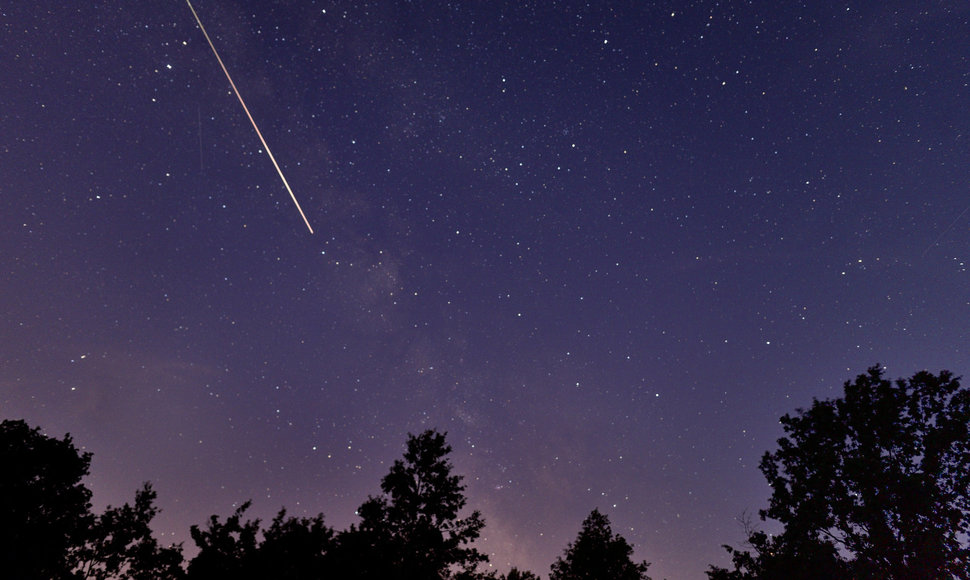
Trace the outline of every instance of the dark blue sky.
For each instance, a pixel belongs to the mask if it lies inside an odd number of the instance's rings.
[[[970,367],[970,194],[970,43],[970,9],[961,2],[351,2],[199,0],[195,6],[316,233],[309,234],[184,2],[15,3],[0,12],[0,413],[74,438],[95,456],[90,480],[97,506],[129,500],[142,481],[151,480],[159,493],[158,531],[168,541],[187,540],[187,528],[252,497],[254,515],[323,513],[341,529],[402,451],[407,432],[446,429],[472,506],[487,520],[482,546],[500,572],[515,564],[545,575],[594,506],[607,514],[657,578],[700,579],[708,564],[728,561],[719,544],[741,541],[740,514],[764,507],[769,492],[756,464],[781,433],[778,416],[840,392],[842,382],[881,362],[892,377],[945,368],[964,375]]]

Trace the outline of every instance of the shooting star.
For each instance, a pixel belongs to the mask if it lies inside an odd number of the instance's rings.
[[[950,231],[963,216],[965,214],[970,210],[970,206],[967,206],[936,238],[923,252],[920,257],[924,257],[933,247],[937,245],[944,236],[946,234]]]
[[[200,29],[204,35],[217,60],[255,131],[295,205],[306,225],[310,233],[313,234],[313,230],[296,197],[289,185],[281,169],[251,114],[240,93],[233,81],[228,71],[203,25],[190,0],[186,1]]]

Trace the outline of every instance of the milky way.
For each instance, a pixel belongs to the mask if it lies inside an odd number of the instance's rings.
[[[769,490],[756,465],[781,434],[778,417],[840,392],[842,382],[880,362],[892,378],[924,369],[970,370],[967,186],[970,11],[961,3],[351,2],[200,0],[193,5],[275,151],[317,234],[300,229],[269,164],[195,22],[181,2],[71,3],[39,1],[3,7],[0,145],[0,415],[24,419],[56,437],[68,432],[94,456],[90,481],[96,507],[130,501],[143,480],[153,481],[162,512],[155,523],[163,541],[190,541],[187,529],[252,497],[254,516],[326,514],[328,524],[343,529],[401,452],[408,433],[434,427],[448,432],[457,471],[466,477],[469,506],[487,519],[482,546],[499,572],[515,565],[544,575],[592,509],[599,506],[659,579],[701,579],[707,566],[729,562],[720,545],[741,543],[739,516],[765,507]]]

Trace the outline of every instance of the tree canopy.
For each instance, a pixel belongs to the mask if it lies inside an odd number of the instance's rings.
[[[91,492],[80,482],[89,472],[91,453],[79,453],[69,434],[60,439],[45,436],[38,428],[31,428],[23,421],[4,420],[0,425],[0,540],[0,569],[14,578],[69,578],[73,567],[70,557],[71,549],[84,544],[86,534],[93,520],[90,511]]]
[[[323,578],[329,569],[334,536],[333,530],[325,525],[323,514],[310,518],[287,517],[285,509],[281,509],[266,530],[261,530],[260,519],[244,521],[243,517],[252,502],[244,502],[223,523],[217,515],[211,516],[205,528],[192,525],[190,533],[200,552],[188,565],[188,580],[230,577],[241,580],[270,578],[289,580]]]
[[[409,435],[403,460],[396,460],[381,483],[382,495],[370,498],[359,507],[360,523],[338,537],[341,554],[354,554],[354,559],[365,566],[355,566],[351,573],[360,578],[394,578],[419,580],[446,579],[458,573],[471,573],[487,557],[469,544],[479,537],[485,522],[477,510],[463,518],[459,516],[466,503],[461,476],[452,474],[453,466],[447,456],[452,450],[443,433],[428,430],[418,435]]]
[[[159,511],[154,504],[157,495],[150,483],[146,483],[136,492],[134,505],[126,504],[120,507],[108,507],[103,514],[94,516],[85,543],[74,551],[75,568],[77,577],[95,580],[103,580],[122,577],[133,580],[164,580],[181,578],[184,574],[182,568],[183,558],[180,546],[161,547],[153,536],[150,524]]]
[[[778,441],[778,450],[764,454],[760,467],[772,489],[768,507],[760,512],[761,518],[778,520],[785,528],[778,537],[756,532],[748,538],[754,553],[731,549],[734,571],[712,568],[708,576],[714,580],[749,578],[794,578],[798,570],[826,571],[825,577],[901,579],[970,578],[970,551],[966,542],[970,528],[970,394],[948,370],[937,375],[921,371],[908,379],[887,380],[877,365],[844,386],[844,396],[833,400],[814,401],[811,408],[780,418],[786,435]]]
[[[526,570],[520,570],[515,567],[513,567],[505,574],[498,577],[502,580],[539,580],[538,576],[530,571]]]
[[[70,435],[57,439],[42,434],[39,428],[31,428],[22,420],[4,420],[0,425],[0,573],[5,577],[27,580],[38,579],[95,579],[118,578],[165,580],[183,576],[181,546],[161,547],[152,536],[149,524],[158,511],[154,504],[156,494],[147,483],[136,494],[134,505],[125,504],[118,508],[109,507],[101,514],[91,513],[91,492],[81,481],[89,472],[91,454],[78,452]]]
[[[252,503],[244,502],[225,520],[213,514],[203,526],[191,526],[190,533],[199,550],[185,569],[181,545],[162,547],[152,535],[150,523],[157,514],[155,490],[147,483],[135,493],[135,501],[94,514],[91,510],[91,493],[82,480],[88,473],[92,454],[79,452],[68,434],[62,439],[51,438],[21,421],[4,420],[0,429],[0,576],[28,580],[128,579],[137,580],[264,579],[298,580],[330,577],[351,579],[480,580],[497,577],[492,573],[478,573],[477,566],[488,558],[470,545],[478,538],[485,523],[477,510],[462,516],[466,501],[461,476],[454,474],[444,433],[430,430],[408,438],[404,459],[396,460],[381,483],[381,495],[369,498],[359,509],[360,523],[338,534],[324,523],[323,514],[311,518],[291,517],[282,508],[266,528],[244,516]],[[536,579],[534,575],[513,569],[508,578]]]
[[[636,564],[631,558],[633,548],[622,536],[613,533],[608,517],[595,508],[582,523],[582,527],[575,542],[571,543],[551,567],[549,580],[598,580],[602,579],[621,580],[650,580],[646,573],[649,564],[644,561]]]

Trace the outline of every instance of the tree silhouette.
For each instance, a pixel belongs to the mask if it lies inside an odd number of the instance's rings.
[[[811,408],[780,419],[787,436],[778,440],[779,450],[764,455],[760,467],[773,490],[768,509],[760,511],[762,519],[772,518],[784,524],[784,533],[772,538],[762,533],[748,537],[755,553],[727,549],[732,553],[734,572],[712,567],[708,574],[713,579],[792,577],[799,570],[827,570],[827,577],[901,579],[970,578],[970,550],[967,540],[970,526],[970,394],[948,370],[936,375],[926,372],[893,382],[885,379],[878,365],[845,385],[843,398],[813,402]]]
[[[274,578],[278,580],[323,579],[330,568],[330,555],[333,547],[334,537],[333,529],[324,525],[324,516],[320,514],[312,518],[286,517],[286,509],[281,509],[272,521],[270,526],[264,533],[264,538],[259,548],[258,568],[263,578]]]
[[[5,577],[23,579],[55,579],[72,577],[71,548],[83,544],[87,529],[92,521],[89,501],[92,494],[80,481],[88,474],[91,454],[78,452],[69,434],[60,440],[42,435],[39,428],[31,428],[22,420],[5,420],[0,425],[0,554],[0,571]]]
[[[453,466],[447,458],[452,449],[445,441],[445,434],[429,430],[416,436],[409,435],[403,461],[397,459],[381,483],[382,496],[369,498],[357,511],[362,521],[339,536],[342,570],[349,578],[394,578],[404,580],[422,580],[445,579],[462,572],[469,573],[488,558],[467,544],[477,539],[484,524],[479,512],[475,511],[465,518],[459,518],[459,513],[466,504],[461,476],[452,475]]]
[[[196,557],[191,560],[188,567],[188,578],[193,579],[226,578],[253,579],[258,578],[255,572],[256,553],[258,548],[257,535],[259,531],[259,520],[242,521],[243,514],[251,505],[251,501],[241,504],[223,524],[215,514],[211,516],[204,530],[194,524],[190,529],[190,535],[200,550]]]
[[[634,563],[631,559],[633,549],[622,536],[613,533],[607,516],[594,509],[583,522],[581,530],[575,542],[569,544],[562,557],[558,558],[551,568],[549,580],[649,580],[646,571],[649,565],[647,562]]]
[[[269,578],[280,580],[324,579],[330,570],[329,556],[334,537],[333,530],[325,525],[323,514],[310,518],[287,517],[285,508],[280,510],[268,529],[261,531],[259,519],[243,521],[243,515],[252,502],[246,502],[222,523],[216,515],[210,517],[205,530],[193,525],[189,531],[201,552],[188,565],[189,580],[230,578],[255,580]]]
[[[514,567],[509,570],[508,574],[499,575],[500,580],[539,580],[539,576],[530,571],[518,569]]]
[[[109,508],[101,515],[91,514],[91,492],[81,481],[89,472],[91,454],[78,452],[69,434],[61,440],[42,435],[39,428],[31,428],[22,420],[5,420],[0,425],[0,576],[19,580],[46,579],[95,579],[118,578],[165,580],[182,577],[181,546],[161,548],[152,536],[149,524],[158,511],[154,506],[156,494],[147,483],[137,492],[134,506],[127,504],[119,508]]]
[[[710,580],[815,580],[822,578],[829,580],[852,580],[853,576],[833,545],[815,540],[804,540],[783,542],[779,537],[770,536],[762,531],[749,531],[747,545],[755,552],[737,550],[729,546],[723,546],[731,554],[734,571],[712,566],[707,573]]]
[[[479,571],[464,571],[457,573],[453,576],[453,580],[540,580],[538,576],[530,571],[523,570],[513,567],[505,574],[499,574],[496,570],[491,570],[483,572]]]
[[[72,557],[77,575],[82,578],[100,580],[122,577],[133,580],[164,580],[181,578],[185,575],[181,567],[183,559],[180,545],[162,548],[152,535],[150,523],[159,510],[153,505],[157,495],[148,482],[136,493],[134,506],[126,504],[118,508],[108,507],[104,513],[95,517],[88,532],[85,544],[74,551]]]

